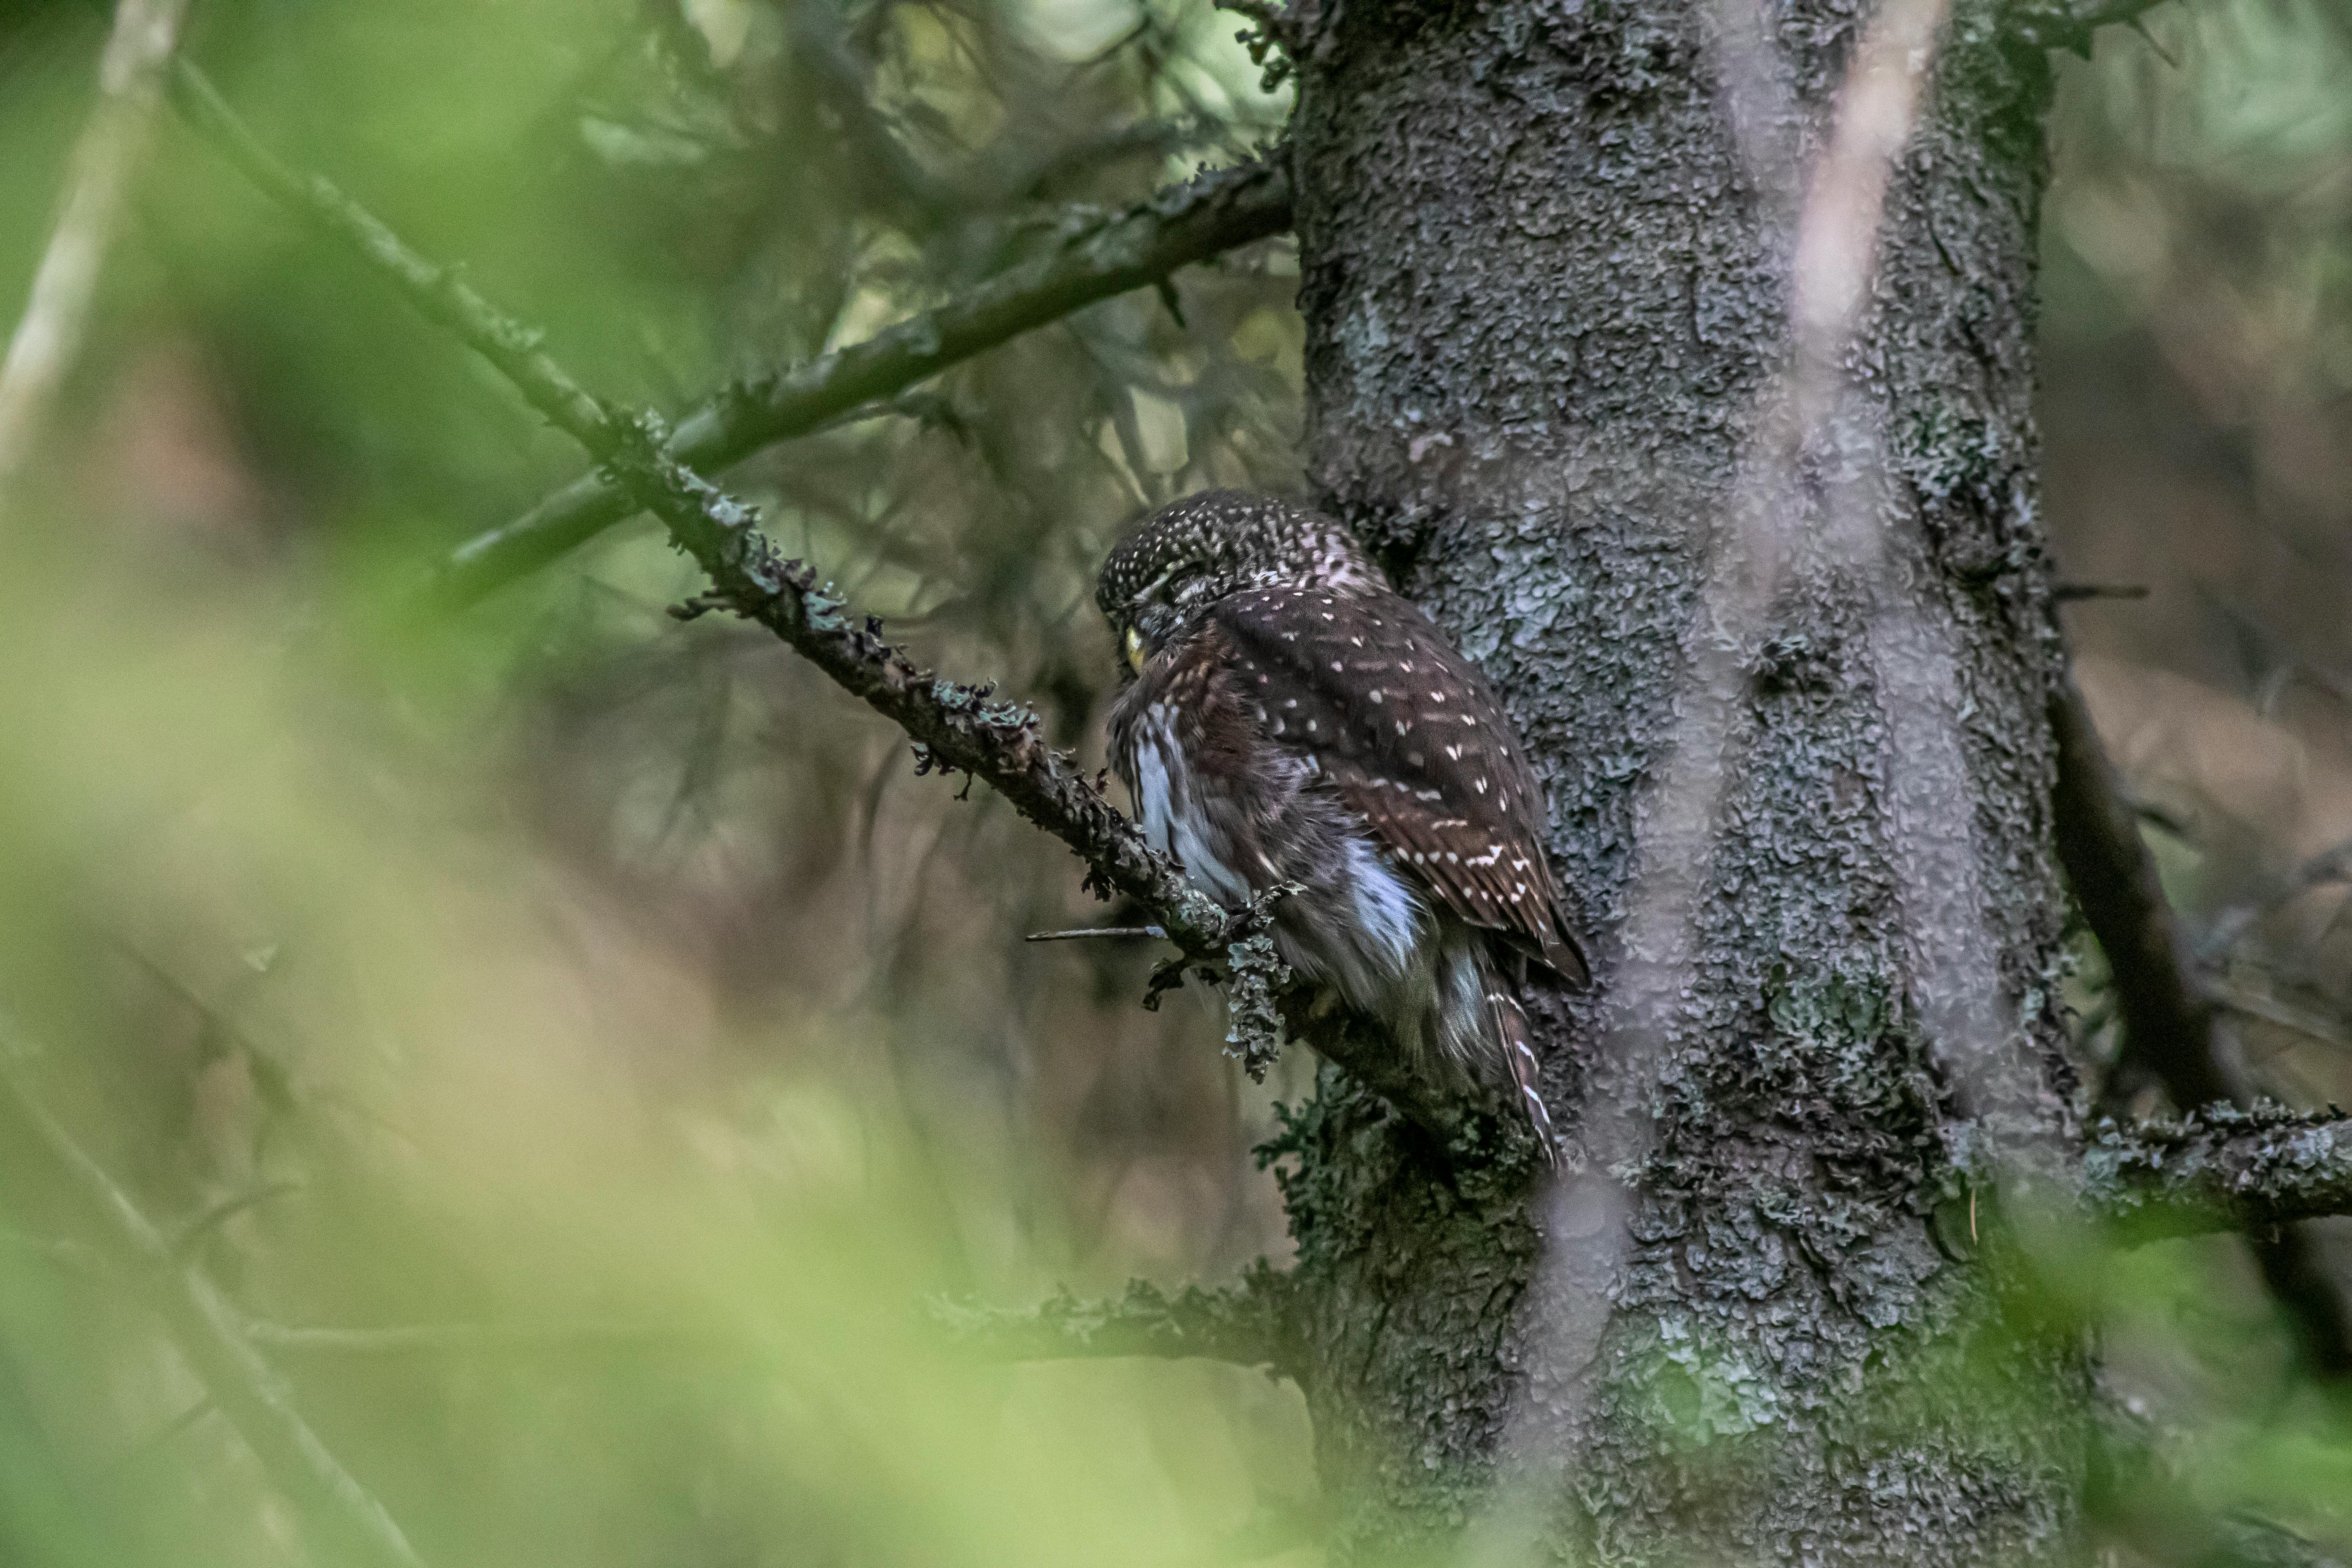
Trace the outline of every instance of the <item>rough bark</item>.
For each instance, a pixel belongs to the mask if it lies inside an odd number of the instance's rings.
[[[1309,479],[1493,678],[1548,778],[1555,858],[1601,958],[1593,998],[1536,997],[1556,1114],[1571,1128],[1610,1116],[1646,1127],[1625,1247],[1583,1282],[1612,1304],[1588,1342],[1564,1346],[1535,1285],[1539,1240],[1523,1176],[1447,1166],[1381,1106],[1332,1073],[1282,1142],[1298,1259],[1293,1309],[1342,1563],[1438,1548],[1487,1507],[1506,1433],[1535,1426],[1572,1471],[1528,1474],[1551,1545],[1606,1561],[2032,1563],[2077,1552],[2089,1402],[2088,1358],[2067,1331],[2010,1321],[1999,1272],[1937,1246],[1937,1216],[1978,1149],[2077,1146],[2053,992],[2063,900],[2051,847],[2053,640],[2034,495],[2032,257],[2047,76],[2037,50],[2000,44],[1981,5],[1952,22],[1932,104],[1890,193],[1881,277],[1853,369],[1885,417],[1885,531],[1906,614],[1948,657],[1958,755],[1967,878],[1934,890],[1990,950],[2023,1091],[1986,1095],[1955,1073],[1945,932],[1906,908],[1906,837],[1944,803],[1925,758],[1894,754],[1921,700],[1873,656],[1875,613],[1850,573],[1794,570],[1770,605],[1723,755],[1717,855],[1700,878],[1686,988],[1661,1037],[1633,1062],[1601,1045],[1633,880],[1641,805],[1669,760],[1694,615],[1759,399],[1785,346],[1787,198],[1751,177],[1718,82],[1712,8],[1681,0],[1518,0],[1413,6],[1347,0],[1301,27],[1296,179],[1307,340]],[[1803,145],[1814,145],[1862,6],[1803,0],[1769,9]]]

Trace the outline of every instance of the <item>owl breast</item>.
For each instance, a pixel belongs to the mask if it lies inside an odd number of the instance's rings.
[[[1313,757],[1274,742],[1264,713],[1235,677],[1239,668],[1212,630],[1152,664],[1122,695],[1111,716],[1112,755],[1150,843],[1172,857],[1225,908],[1238,910],[1256,892],[1286,881],[1301,889],[1276,906],[1274,934],[1285,962],[1312,979],[1336,987],[1351,1005],[1391,1020],[1417,1016],[1436,990],[1434,912],[1360,816],[1349,808]]]

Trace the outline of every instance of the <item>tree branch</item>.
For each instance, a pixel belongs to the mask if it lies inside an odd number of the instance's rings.
[[[2254,1092],[2221,1027],[2216,1003],[2197,982],[2195,967],[2138,828],[2137,814],[2122,792],[2077,685],[2062,674],[2049,705],[2058,749],[2053,814],[2058,853],[2070,884],[2109,963],[2124,1033],[2125,1065],[2153,1073],[2176,1107],[2185,1111],[2213,1103],[2250,1110]],[[2248,1237],[2266,1285],[2285,1312],[2304,1358],[2318,1375],[2331,1379],[2352,1377],[2352,1301],[2307,1233],[2273,1226]]]
[[[100,100],[74,148],[57,222],[0,368],[0,485],[13,479],[31,450],[53,397],[78,352],[108,245],[177,38],[188,0],[120,0],[100,63]]]
[[[2084,1160],[2086,1201],[2129,1244],[2229,1230],[2260,1237],[2295,1221],[2352,1213],[2352,1120],[2335,1113],[2316,1117],[2265,1104],[2251,1110],[2216,1105],[2176,1120],[2151,1121],[2127,1126],[2103,1121],[2094,1131]]]
[[[103,1223],[115,1245],[155,1286],[150,1297],[194,1374],[317,1537],[317,1542],[386,1568],[423,1568],[423,1563],[384,1508],[328,1450],[295,1407],[290,1388],[244,1336],[240,1312],[201,1269],[179,1260],[171,1241],[49,1111],[32,1087],[24,1063],[30,1050],[6,1018],[0,1016],[0,1086]]]
[[[514,384],[530,403],[600,460],[607,485],[629,505],[653,511],[709,574],[714,588],[697,607],[723,607],[766,626],[845,688],[901,726],[917,743],[924,768],[968,772],[997,787],[1029,819],[1062,838],[1094,868],[1097,883],[1144,902],[1187,952],[1214,953],[1221,946],[1225,913],[1154,851],[1064,754],[1045,745],[1037,720],[1027,709],[919,669],[881,637],[877,619],[852,616],[842,603],[818,589],[807,565],[781,558],[757,527],[754,510],[718,489],[662,446],[649,420],[609,408],[580,386],[540,345],[543,335],[496,310],[450,268],[426,259],[326,180],[286,168],[257,142],[193,67],[181,75],[181,100],[198,126],[263,190],[349,247],[401,289],[419,312],[454,332]]]
[[[1210,173],[1105,221],[1068,222],[1047,253],[1024,262],[937,309],[922,312],[863,342],[785,372],[732,384],[679,421],[665,446],[666,455],[706,472],[730,465],[765,446],[807,433],[864,405],[885,398],[1000,343],[1097,301],[1162,280],[1176,269],[1290,227],[1291,192],[1283,160]],[[431,592],[437,602],[456,606],[472,604],[640,510],[640,503],[607,476],[593,473],[555,492],[520,518],[472,539],[454,552]]]
[[[713,486],[679,458],[651,417],[608,407],[584,390],[541,347],[543,335],[492,307],[452,268],[426,259],[324,178],[290,170],[257,142],[192,65],[175,76],[176,98],[194,123],[265,192],[350,248],[399,288],[425,318],[451,331],[515,384],[527,401],[590,451],[625,510],[651,510],[712,582],[685,613],[722,607],[768,628],[843,687],[902,728],[915,743],[919,771],[955,769],[989,783],[1029,821],[1061,839],[1089,864],[1088,887],[1134,898],[1201,973],[1220,973],[1252,933],[1246,911],[1239,921],[1192,885],[1076,770],[1069,754],[1050,748],[1032,710],[919,668],[882,636],[879,619],[855,615],[820,588],[806,563],[782,558],[756,525],[756,510]],[[1277,1008],[1289,1029],[1443,1140],[1462,1127],[1465,1108],[1410,1070],[1378,1026],[1341,1009],[1318,1016],[1305,988],[1293,984]],[[1265,1009],[1243,1016],[1242,1057],[1275,1047],[1247,1033]],[[1273,177],[1262,172],[1242,177],[1244,190]],[[1257,955],[1244,952],[1241,967],[1251,970]]]
[[[2252,1098],[2216,1045],[2214,1007],[2192,982],[2193,965],[2130,806],[2126,803],[2079,689],[2069,675],[2058,680],[2048,704],[2058,752],[2053,803],[2056,847],[2063,868],[2110,968],[2128,1058],[2160,1079],[2177,1107],[2187,1110],[2209,1103]]]
[[[2064,48],[2088,58],[2093,34],[2104,26],[2132,24],[2164,0],[2012,0],[2006,17],[2020,38],[2044,49]]]
[[[689,1332],[635,1324],[590,1321],[549,1323],[428,1323],[363,1329],[289,1325],[247,1319],[243,1329],[248,1341],[282,1355],[368,1359],[431,1354],[540,1354],[692,1347],[702,1342]]]
[[[1201,1358],[1267,1368],[1294,1378],[1299,1363],[1284,1322],[1287,1279],[1261,1263],[1238,1286],[1210,1291],[1192,1285],[1172,1296],[1142,1280],[1131,1281],[1122,1299],[1087,1301],[1065,1292],[1031,1308],[1011,1309],[947,1301],[932,1303],[928,1314],[950,1344],[990,1359],[1012,1361],[1134,1357],[1172,1359]]]

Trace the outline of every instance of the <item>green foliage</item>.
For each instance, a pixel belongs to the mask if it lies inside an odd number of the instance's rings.
[[[1144,1018],[1131,956],[1024,951],[1021,931],[1098,918],[1066,857],[992,805],[918,777],[904,747],[758,634],[662,614],[695,580],[640,524],[457,622],[419,616],[411,594],[438,556],[580,470],[580,456],[373,279],[289,221],[167,117],[110,261],[94,334],[34,482],[0,503],[9,650],[0,658],[0,1009],[47,1047],[31,1068],[46,1100],[159,1226],[211,1214],[190,1254],[253,1316],[303,1415],[434,1563],[1190,1562],[1286,1550],[1314,1489],[1296,1391],[1205,1363],[1013,1368],[946,1343],[916,1303],[943,1292],[1023,1303],[1058,1286],[1226,1273],[1280,1243],[1273,1198],[1237,1157],[1266,1100],[1232,1104],[1205,1017]],[[520,315],[601,395],[675,412],[730,376],[792,364],[929,306],[1024,258],[1039,234],[1249,150],[1280,114],[1208,7],[541,4],[320,6],[201,5],[191,47],[269,147],[321,170]],[[1181,324],[1151,295],[1108,302],[730,476],[853,613],[900,619],[924,656],[1041,702],[1057,743],[1081,741],[1116,667],[1083,592],[1110,530],[1141,500],[1206,482],[1278,483],[1298,370],[1282,247],[1181,277]],[[0,1161],[1,1556],[12,1563],[300,1563],[298,1521],[122,1274],[79,1261],[107,1230],[8,1112]],[[96,55],[95,16],[0,15],[0,288],[21,299]]]

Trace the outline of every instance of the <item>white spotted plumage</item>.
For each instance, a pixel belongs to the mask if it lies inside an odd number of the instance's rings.
[[[1414,605],[1392,594],[1347,531],[1330,519],[1263,499],[1214,491],[1160,509],[1129,534],[1104,566],[1097,598],[1129,644],[1137,675],[1112,711],[1113,758],[1149,834],[1230,909],[1278,880],[1305,889],[1276,906],[1275,935],[1287,963],[1383,1021],[1402,1051],[1433,1071],[1472,1078],[1507,1093],[1535,1128],[1547,1156],[1554,1150],[1527,1016],[1502,981],[1497,957],[1514,949],[1578,984],[1585,974],[1536,834],[1544,816],[1533,775],[1485,681]]]

